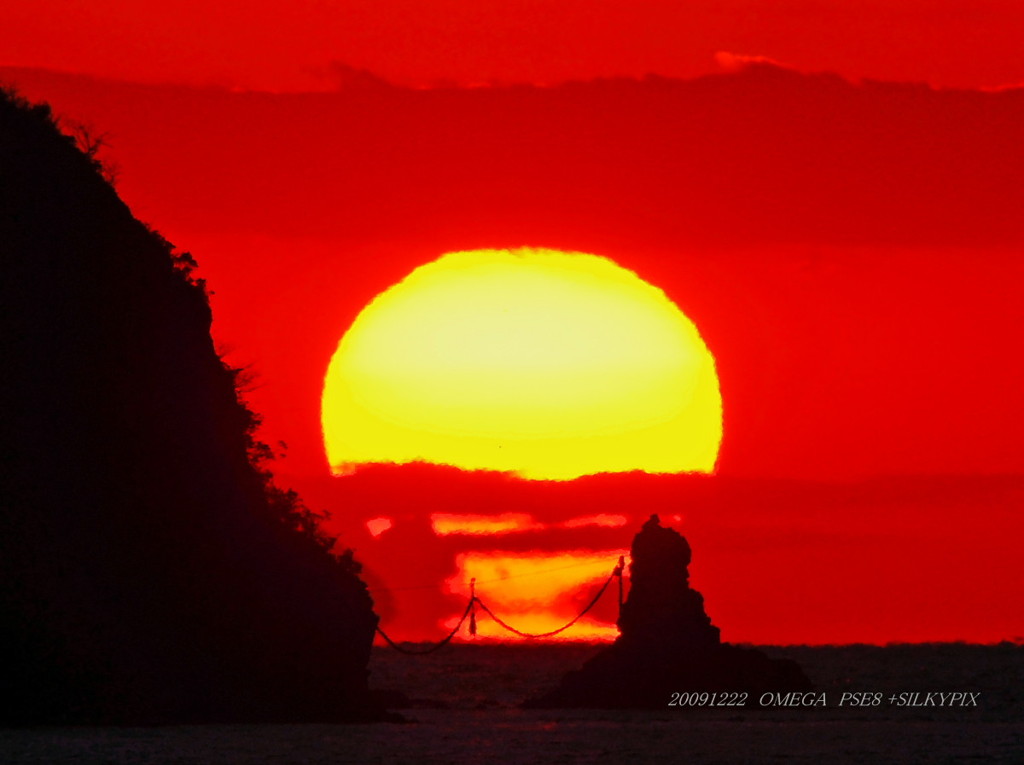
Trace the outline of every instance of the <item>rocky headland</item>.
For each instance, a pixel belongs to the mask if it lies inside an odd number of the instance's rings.
[[[312,514],[292,492],[276,487],[266,466],[270,451],[255,436],[259,420],[238,397],[238,372],[221,362],[210,336],[211,313],[203,282],[192,277],[194,262],[133,216],[106,178],[95,153],[98,144],[64,135],[50,110],[3,91],[0,95],[0,365],[0,724],[351,720],[380,717],[367,691],[367,667],[377,616],[352,554],[335,555]]]
[[[656,514],[646,522],[631,544],[630,593],[620,612],[618,639],[585,663],[581,669],[567,673],[556,688],[525,703],[534,708],[580,707],[599,708],[665,708],[675,694],[687,692],[733,692],[749,694],[809,690],[812,685],[795,661],[771,659],[759,650],[721,643],[719,631],[705,612],[703,597],[689,585],[690,548],[685,538],[673,529],[662,526]]]

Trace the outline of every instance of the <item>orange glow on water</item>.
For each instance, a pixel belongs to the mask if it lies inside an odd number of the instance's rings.
[[[584,617],[568,629],[557,635],[542,640],[551,641],[613,642],[618,636],[618,629],[613,625],[599,622],[588,617]],[[514,620],[514,626],[524,632],[532,634],[542,634],[554,631],[561,627],[568,619],[556,614],[537,611],[511,615],[498,612],[503,619]],[[492,620],[487,614],[478,612],[476,638],[503,641],[523,641],[528,640],[509,632]],[[460,617],[455,616],[445,620],[443,627],[450,631],[457,623]]]
[[[329,365],[322,397],[322,425],[328,461],[338,475],[366,463],[423,461],[469,469],[499,470],[534,479],[563,480],[600,472],[712,472],[722,436],[722,406],[714,360],[691,321],[659,290],[607,259],[592,255],[536,249],[454,252],[419,268],[371,301],[345,334]]]
[[[594,596],[611,574],[620,555],[628,555],[628,550],[572,550],[553,553],[471,552],[458,555],[455,562],[459,572],[445,582],[448,592],[469,597],[470,579],[476,579],[476,595],[503,620],[522,632],[545,633],[559,628],[575,617]],[[619,633],[613,623],[603,622],[591,612],[556,638],[568,640],[613,640]],[[503,629],[484,613],[478,612],[477,622],[478,636],[515,640],[525,639]],[[616,597],[614,581],[601,598],[610,602]],[[447,623],[452,628],[458,617]]]

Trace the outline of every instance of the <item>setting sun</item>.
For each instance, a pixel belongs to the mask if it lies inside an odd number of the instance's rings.
[[[454,252],[413,271],[403,281],[377,296],[360,314],[342,340],[329,365],[323,394],[322,424],[329,463],[335,473],[349,472],[358,464],[419,461],[510,472],[532,479],[564,480],[600,472],[710,472],[714,468],[722,433],[721,401],[714,360],[693,324],[662,292],[604,257],[539,249]]]

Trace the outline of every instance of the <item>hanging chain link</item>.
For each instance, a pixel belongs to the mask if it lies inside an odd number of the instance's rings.
[[[571,620],[558,629],[542,633],[528,633],[517,629],[498,617],[475,593],[476,580],[472,578],[470,597],[465,610],[458,623],[445,638],[427,648],[419,650],[408,649],[395,642],[378,625],[376,630],[392,648],[406,655],[426,655],[438,650],[449,643],[453,639],[468,617],[469,620],[469,631],[471,635],[477,635],[476,606],[489,615],[493,621],[504,629],[518,636],[529,639],[547,638],[560,634],[575,624],[597,604],[613,580],[618,576],[618,600],[620,612],[623,602],[623,586],[624,556],[620,556],[614,570],[585,608]]]

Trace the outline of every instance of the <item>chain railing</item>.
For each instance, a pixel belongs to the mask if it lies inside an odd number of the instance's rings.
[[[465,609],[459,621],[447,636],[440,641],[422,649],[412,649],[406,648],[395,641],[378,625],[376,630],[391,647],[402,653],[410,655],[426,655],[434,652],[451,642],[468,618],[470,635],[476,635],[476,610],[477,606],[502,628],[513,634],[526,639],[540,639],[553,637],[567,630],[575,624],[599,602],[613,580],[617,577],[619,581],[618,588],[618,604],[620,612],[623,604],[623,583],[624,557],[620,556],[614,570],[592,599],[578,614],[565,624],[557,629],[542,633],[530,633],[517,629],[500,618],[476,595],[476,579],[470,581],[470,596]]]

